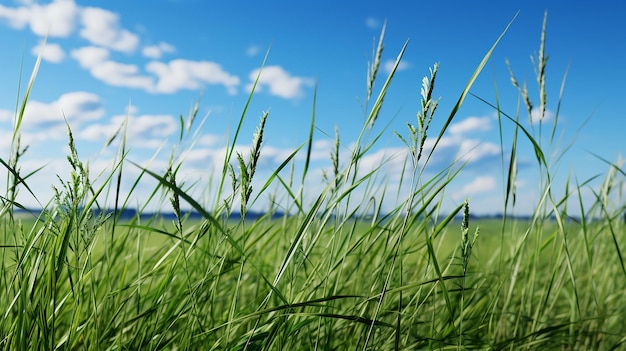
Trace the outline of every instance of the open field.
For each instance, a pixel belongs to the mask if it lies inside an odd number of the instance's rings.
[[[112,234],[112,219],[101,224],[90,243],[72,235],[60,271],[49,252],[27,252],[28,240],[19,248],[4,249],[3,285],[14,289],[23,285],[30,294],[4,295],[3,306],[10,306],[3,328],[11,336],[9,320],[33,323],[26,347],[33,338],[56,340],[59,347],[76,333],[71,349],[92,348],[196,348],[239,349],[249,342],[250,348],[307,349],[316,347],[344,349],[364,344],[372,327],[371,345],[392,350],[397,334],[407,349],[456,347],[460,341],[466,348],[562,348],[609,349],[622,343],[625,331],[621,319],[626,311],[620,302],[626,280],[617,249],[607,225],[613,224],[615,233],[624,233],[623,223],[599,221],[586,225],[568,224],[562,229],[553,221],[538,223],[511,221],[502,236],[501,221],[494,220],[470,222],[470,230],[482,228],[468,263],[462,258],[460,221],[451,222],[438,232],[438,225],[417,220],[408,227],[407,235],[398,248],[397,272],[389,277],[389,267],[396,253],[392,244],[398,224],[332,220],[323,227],[319,219],[313,220],[295,250],[293,243],[302,226],[304,218],[292,217],[282,220],[230,223],[224,227],[230,239],[207,222],[183,222],[183,240],[175,237],[175,225],[165,222],[120,224]],[[34,275],[17,275],[19,263],[38,272]],[[55,249],[55,239],[40,237],[50,250]],[[237,252],[230,241],[245,243]],[[382,287],[386,282],[385,299],[381,302]],[[18,237],[26,238],[34,233],[22,232]],[[22,315],[12,311],[22,307]],[[398,315],[402,324],[398,334]],[[17,337],[2,340],[7,344]],[[5,235],[3,243],[12,241]]]
[[[339,134],[330,156],[333,165],[322,192],[308,195],[306,186],[294,186],[289,168],[297,152],[307,155],[301,183],[305,185],[312,136],[259,186],[252,187],[263,139],[264,113],[247,156],[228,148],[214,207],[202,206],[178,180],[180,165],[174,157],[167,170],[144,169],[137,181],[148,178],[159,182],[153,197],[162,196],[174,220],[136,218],[122,221],[115,212],[97,211],[105,194],[115,199],[116,209],[123,212],[128,201],[120,197],[119,182],[123,168],[136,166],[126,161],[126,141],[121,130],[117,166],[97,185],[93,185],[86,165],[80,160],[68,125],[69,162],[73,170],[71,179],[62,179],[54,198],[37,217],[18,215],[17,191],[29,192],[29,174],[20,174],[20,113],[16,117],[11,156],[2,162],[9,180],[0,211],[0,314],[0,348],[16,350],[42,349],[79,350],[345,350],[485,349],[608,350],[625,348],[626,336],[624,292],[626,288],[624,200],[620,191],[625,174],[621,164],[608,162],[605,178],[593,203],[582,203],[581,192],[588,182],[569,182],[564,197],[557,197],[551,188],[551,168],[543,154],[547,152],[514,115],[508,122],[515,123],[515,135],[501,138],[514,144],[511,153],[503,156],[508,179],[501,220],[471,220],[471,198],[449,213],[439,212],[447,184],[463,174],[463,164],[455,164],[432,178],[424,179],[422,171],[433,153],[424,149],[426,138],[435,139],[435,148],[491,54],[496,42],[475,71],[440,131],[427,130],[439,101],[433,96],[437,64],[423,81],[421,109],[406,131],[397,133],[409,150],[402,190],[387,189],[381,165],[370,172],[360,172],[360,162],[380,136],[369,134],[393,75],[393,69],[377,96],[372,94],[371,110],[349,160],[339,161]],[[534,144],[543,195],[530,219],[518,220],[507,214],[514,210],[517,138]],[[279,208],[290,215],[278,216],[276,207],[254,220],[245,216],[254,201],[274,190],[288,201]],[[539,104],[545,104],[542,75],[546,65],[543,39],[538,58]],[[398,196],[397,207],[382,211],[379,196]],[[379,63],[374,55],[368,89],[373,87]],[[185,218],[185,205],[201,215],[201,220]],[[235,145],[240,134],[237,128],[230,146]],[[531,103],[520,87],[521,100]],[[236,211],[242,215],[238,220],[229,219]],[[194,114],[182,125],[193,125]],[[313,112],[311,135],[316,123]]]

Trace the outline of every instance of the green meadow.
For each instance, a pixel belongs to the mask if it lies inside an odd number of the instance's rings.
[[[471,198],[446,213],[440,210],[448,183],[463,175],[463,163],[453,164],[438,174],[425,176],[424,169],[500,40],[506,40],[506,29],[484,56],[450,111],[439,110],[435,85],[439,66],[432,66],[421,83],[421,108],[405,129],[394,132],[408,150],[400,187],[392,187],[386,180],[384,163],[370,171],[362,171],[360,164],[386,132],[374,133],[380,110],[405,48],[399,52],[393,71],[387,76],[379,76],[384,29],[368,70],[366,102],[368,113],[349,159],[340,159],[340,130],[328,155],[331,164],[321,192],[311,193],[307,186],[315,120],[315,106],[311,113],[310,136],[265,179],[257,179],[257,163],[263,151],[263,131],[268,112],[262,116],[254,136],[239,134],[243,121],[249,119],[246,104],[228,142],[223,169],[214,174],[216,202],[206,207],[180,179],[181,162],[173,155],[168,169],[142,169],[134,184],[149,180],[158,182],[150,199],[161,199],[165,211],[173,213],[173,220],[156,215],[122,218],[131,201],[119,191],[121,179],[126,169],[140,167],[127,158],[130,145],[122,127],[106,146],[118,150],[112,172],[94,177],[78,151],[68,124],[68,162],[72,175],[55,183],[55,197],[39,211],[30,214],[18,200],[18,194],[31,194],[30,176],[20,168],[26,148],[19,142],[22,119],[39,66],[38,60],[22,98],[18,100],[10,155],[0,155],[7,182],[0,209],[0,349],[13,350],[395,350],[442,349],[519,350],[612,350],[626,348],[626,287],[624,201],[621,191],[626,174],[621,164],[605,159],[604,179],[568,180],[564,189],[552,189],[553,167],[548,161],[549,145],[523,122],[534,106],[546,107],[546,21],[535,60],[538,97],[531,96],[510,71],[521,102],[517,115],[506,115],[497,102],[488,102],[498,113],[500,123],[515,126],[513,135],[500,135],[506,190],[501,204],[502,218],[473,220]],[[533,145],[541,195],[533,213],[523,220],[510,215],[515,207],[518,144]],[[248,217],[251,206],[266,198],[285,200],[258,218]],[[181,122],[180,139],[195,137],[189,130],[197,122],[194,112]],[[235,152],[237,141],[253,139],[248,154]],[[396,199],[397,206],[388,210],[382,207],[385,198]],[[596,201],[583,201],[582,191],[590,188]],[[543,126],[545,134],[555,136],[555,124]],[[429,127],[433,119],[444,122],[440,131]],[[296,168],[296,155],[305,161]],[[425,147],[427,140],[435,145],[431,150]],[[189,217],[190,210],[201,217]]]

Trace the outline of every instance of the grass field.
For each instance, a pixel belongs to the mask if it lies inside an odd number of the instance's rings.
[[[359,163],[380,137],[370,132],[403,52],[377,95],[372,91],[377,77],[382,43],[378,46],[369,72],[367,105],[370,110],[350,159],[339,162],[339,134],[330,156],[333,166],[322,193],[308,194],[306,186],[294,186],[292,165],[297,152],[306,155],[301,184],[306,184],[312,136],[258,187],[251,188],[261,148],[266,114],[261,119],[248,156],[234,152],[247,105],[228,147],[222,174],[218,174],[217,201],[211,209],[200,204],[178,180],[181,165],[174,157],[168,170],[144,170],[136,183],[148,178],[159,182],[152,197],[163,197],[167,210],[177,214],[173,221],[157,218],[118,219],[129,199],[120,197],[119,184],[123,169],[136,166],[126,159],[127,149],[123,129],[117,136],[119,147],[116,168],[95,186],[84,163],[80,159],[68,125],[69,162],[73,175],[57,186],[55,198],[37,215],[18,215],[17,192],[30,192],[29,175],[19,171],[24,148],[19,143],[21,121],[39,61],[16,114],[11,156],[1,159],[8,178],[0,209],[0,288],[0,348],[15,350],[45,349],[76,350],[414,350],[418,349],[553,350],[609,350],[626,348],[626,306],[623,295],[626,288],[624,202],[621,192],[625,174],[619,163],[607,162],[607,172],[593,203],[583,202],[581,192],[592,183],[570,181],[561,198],[551,188],[551,169],[537,136],[525,129],[518,116],[502,116],[502,123],[514,123],[515,135],[500,136],[510,153],[504,156],[507,191],[502,205],[503,219],[470,221],[471,198],[448,214],[439,211],[446,187],[455,177],[463,177],[463,164],[452,165],[444,172],[426,179],[422,173],[433,152],[424,148],[427,138],[438,144],[501,37],[487,53],[448,115],[437,109],[434,88],[438,66],[423,80],[421,109],[406,131],[397,133],[409,150],[402,190],[387,188],[381,167],[369,173],[360,172]],[[514,207],[518,139],[534,144],[543,195],[530,219],[520,220],[508,215]],[[262,195],[272,197],[273,190],[286,194],[288,215],[276,216],[275,208],[259,219],[246,219],[247,211]],[[539,89],[539,106],[545,106],[545,36],[536,59]],[[381,201],[370,201],[382,186],[384,196],[399,196],[398,207],[382,212]],[[432,117],[446,121],[440,131],[428,130]],[[186,206],[203,216],[201,220],[185,218]],[[518,85],[521,101],[531,104],[527,91]],[[106,196],[116,211],[100,211]],[[243,214],[240,220],[228,219],[234,211]],[[194,115],[184,125],[193,125]],[[311,135],[316,123],[313,113]]]

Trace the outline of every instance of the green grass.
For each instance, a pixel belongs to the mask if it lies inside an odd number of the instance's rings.
[[[601,185],[571,177],[563,189],[552,189],[556,160],[546,159],[552,153],[556,125],[525,128],[520,113],[509,117],[499,103],[483,100],[497,110],[500,123],[513,123],[514,136],[500,134],[503,150],[512,150],[502,155],[506,189],[501,212],[507,214],[515,210],[517,143],[529,143],[535,150],[542,196],[531,219],[470,220],[471,198],[448,214],[440,211],[448,183],[463,175],[463,164],[454,164],[437,175],[426,177],[423,171],[433,152],[423,149],[427,138],[439,143],[504,32],[479,64],[451,111],[440,118],[435,91],[437,64],[423,81],[420,110],[405,132],[395,132],[409,150],[401,183],[396,189],[386,180],[385,163],[368,173],[360,171],[361,162],[385,132],[373,133],[394,69],[376,94],[375,88],[383,45],[384,30],[368,71],[365,123],[349,158],[340,160],[340,131],[329,157],[333,167],[325,176],[325,189],[313,195],[307,186],[316,110],[312,107],[310,137],[268,177],[259,181],[255,172],[262,148],[264,123],[270,114],[264,112],[248,155],[234,152],[247,112],[247,103],[228,146],[227,156],[213,192],[216,204],[206,207],[191,195],[192,187],[179,180],[181,150],[174,151],[167,170],[143,169],[134,185],[148,179],[159,181],[148,201],[163,201],[178,217],[170,222],[158,217],[120,221],[119,215],[130,202],[120,194],[120,182],[127,167],[139,167],[128,159],[124,126],[116,134],[118,149],[114,171],[94,177],[79,156],[68,125],[69,164],[73,170],[69,179],[59,179],[54,200],[43,205],[40,217],[18,215],[17,192],[30,192],[29,175],[20,171],[20,159],[26,150],[19,144],[21,120],[38,67],[38,61],[23,98],[18,101],[11,154],[1,162],[7,172],[7,190],[0,203],[0,237],[0,348],[16,350],[42,349],[81,350],[308,350],[523,349],[608,350],[624,348],[626,307],[623,302],[626,279],[622,188],[625,174],[621,164],[609,162]],[[248,209],[263,198],[283,199],[281,210],[291,214],[272,219],[278,208],[271,208],[266,217],[254,220],[246,218]],[[536,60],[540,107],[545,110],[545,26]],[[180,145],[194,136],[197,108],[186,121],[181,119]],[[525,88],[518,84],[511,68],[512,79],[529,114],[534,105]],[[185,206],[203,215],[201,221],[185,218]],[[381,211],[382,201],[397,198],[397,208]],[[597,201],[582,202],[582,190],[591,189]],[[430,121],[444,118],[440,131],[429,130]],[[304,154],[304,167],[296,171],[295,155]],[[115,212],[102,213],[102,203],[115,203]],[[235,210],[245,215],[240,221],[227,219]],[[541,129],[550,127],[547,140]],[[404,46],[397,57],[396,68],[401,59]]]

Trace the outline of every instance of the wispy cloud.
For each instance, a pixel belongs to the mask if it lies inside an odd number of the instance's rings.
[[[246,50],[246,55],[250,57],[252,57],[256,56],[260,52],[260,48],[258,46],[254,45],[250,45]]]
[[[391,72],[395,64],[395,60],[390,60],[384,61],[383,68],[384,70],[387,74]],[[406,70],[410,67],[409,63],[403,60],[398,64],[397,71],[402,71]]]
[[[0,110],[0,121],[3,122],[11,121],[13,119],[14,115],[14,113],[8,110]]]
[[[264,67],[261,73],[256,90],[258,92],[262,91],[264,87],[268,88],[270,94],[287,99],[297,98],[302,96],[304,87],[309,87],[314,85],[314,81],[310,78],[293,76],[279,65]],[[253,82],[257,78],[260,69],[255,69],[248,75],[251,83],[247,86],[248,90],[251,90]]]
[[[366,27],[373,29],[378,29],[381,25],[381,21],[374,17],[368,17],[365,19],[365,23]]]

